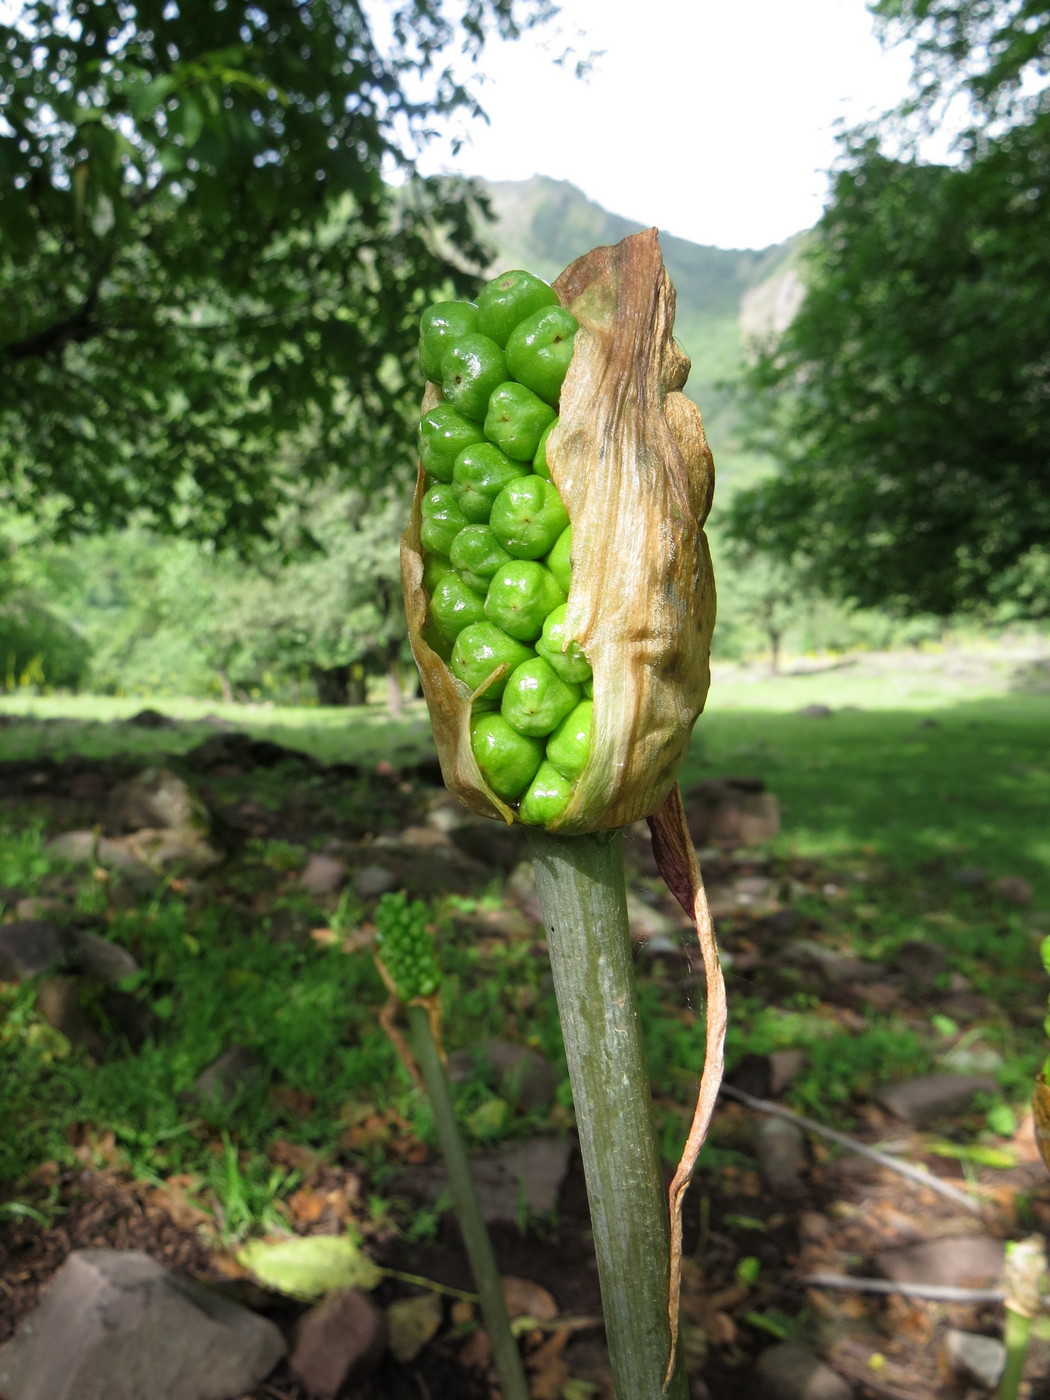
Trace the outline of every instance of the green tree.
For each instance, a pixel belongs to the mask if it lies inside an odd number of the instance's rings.
[[[418,306],[442,287],[469,294],[482,251],[473,231],[477,205],[470,185],[417,176],[414,156],[433,118],[477,105],[454,72],[460,50],[476,58],[488,32],[511,38],[552,11],[548,0],[406,0],[370,10],[351,0],[32,0],[0,32],[0,500],[31,512],[42,498],[59,502],[58,529],[97,529],[135,519],[213,539],[245,539],[262,534],[278,507],[285,484],[274,463],[294,461],[299,478],[317,479],[336,465],[363,479],[381,472],[398,437]]]
[[[1050,613],[1050,467],[1045,446],[1050,428],[1050,117],[1036,102],[1016,122],[971,144],[966,160],[953,168],[886,156],[871,136],[853,137],[808,258],[808,291],[799,315],[777,343],[766,347],[744,375],[753,438],[779,462],[779,472],[735,498],[729,525],[734,538],[788,559],[805,559],[812,582],[860,605],[945,615],[962,608],[1002,603],[1029,617]],[[948,6],[887,1],[880,9],[914,21]],[[963,9],[982,16],[994,7],[975,3]],[[1044,13],[1041,43],[1045,46],[1050,20]]]

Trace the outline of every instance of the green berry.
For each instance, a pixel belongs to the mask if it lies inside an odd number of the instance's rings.
[[[519,797],[534,777],[544,756],[544,748],[541,740],[520,734],[499,713],[487,713],[472,718],[470,727],[472,752],[489,786],[503,799],[512,800]]]
[[[553,406],[557,406],[562,385],[572,357],[578,322],[571,312],[560,306],[551,306],[529,316],[515,327],[506,344],[506,361],[511,376]]]
[[[536,642],[537,653],[546,659],[562,679],[571,683],[581,683],[589,679],[592,673],[591,667],[578,643],[570,639],[565,628],[566,607],[562,605],[550,612],[544,622],[541,638]]]
[[[442,402],[422,415],[418,435],[418,449],[425,471],[442,483],[450,483],[456,457],[467,447],[484,440],[483,430],[478,424],[463,416],[450,404]]]
[[[533,470],[535,474],[547,480],[552,480],[546,452],[547,442],[553,430],[557,425],[559,419],[555,418],[544,431],[537,446],[533,459]]]
[[[448,557],[454,537],[468,522],[459,505],[455,492],[451,486],[440,483],[427,491],[421,502],[421,540],[426,550]]]
[[[532,649],[515,639],[491,622],[483,621],[467,627],[457,636],[448,665],[453,674],[473,691],[477,690],[498,667],[507,667],[504,676],[485,691],[485,699],[497,700],[503,695],[509,673],[525,661],[534,656]]]
[[[501,274],[483,286],[477,300],[477,329],[503,347],[514,327],[523,319],[547,306],[557,304],[557,296],[550,286],[527,271],[516,269]]]
[[[519,815],[522,821],[530,825],[546,826],[558,818],[567,806],[572,794],[572,786],[554,767],[549,761],[544,761],[538,770],[536,776],[522,800],[519,809]]]
[[[465,627],[484,620],[484,595],[473,590],[456,571],[451,570],[442,576],[430,599],[430,614],[439,633],[449,641],[453,641]]]
[[[483,523],[489,520],[494,502],[506,486],[531,474],[528,467],[512,460],[497,445],[484,442],[467,448],[457,457],[453,470],[452,487],[457,496],[460,508],[469,521]]]
[[[489,399],[494,390],[508,378],[503,351],[493,340],[479,333],[458,338],[446,351],[441,362],[441,380],[444,397],[463,415],[480,423],[485,419]]]
[[[449,301],[435,304],[423,311],[420,322],[419,355],[422,372],[427,380],[436,383],[441,383],[441,363],[443,355],[453,342],[475,332],[477,328],[477,305],[470,303]]]
[[[549,553],[568,523],[567,512],[553,483],[531,474],[510,482],[493,501],[489,523],[499,542],[514,556],[521,559],[538,560]]]
[[[424,557],[423,572],[423,586],[428,596],[432,594],[443,576],[449,572],[453,567],[449,560],[438,554],[429,553]]]
[[[550,570],[535,561],[513,561],[498,569],[491,580],[485,600],[485,616],[510,636],[524,642],[532,642],[540,637],[545,619],[552,610],[565,602],[565,596]]]
[[[427,927],[427,910],[422,901],[409,902],[404,891],[382,895],[375,909],[375,951],[403,1002],[434,995],[440,986],[441,974],[430,933]]]
[[[487,524],[470,524],[460,531],[453,542],[450,557],[452,564],[465,578],[479,580],[481,585],[479,591],[485,593],[492,578],[499,569],[512,561],[512,557],[499,543]]]
[[[511,726],[521,734],[540,737],[550,734],[575,706],[580,698],[580,688],[562,681],[546,661],[537,657],[520,664],[510,675],[501,701],[501,713]]]
[[[570,559],[572,538],[572,526],[567,526],[557,540],[544,562],[553,574],[567,595],[570,590],[572,572]]]
[[[568,782],[575,782],[581,775],[588,759],[592,724],[593,704],[592,700],[581,700],[551,734],[546,747],[546,758]]]
[[[508,456],[519,462],[532,462],[543,434],[555,418],[554,410],[528,388],[513,381],[508,381],[496,387],[490,398],[484,424],[485,436],[500,447]]]

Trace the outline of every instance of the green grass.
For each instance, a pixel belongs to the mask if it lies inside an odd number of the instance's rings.
[[[712,775],[760,775],[781,802],[782,832],[770,846],[778,879],[806,860],[817,873],[792,902],[828,946],[883,960],[913,937],[943,944],[949,968],[992,1002],[979,1024],[962,1026],[869,1013],[863,1030],[844,1028],[821,1003],[810,975],[769,966],[734,985],[728,1059],[794,1045],[808,1053],[790,1100],[802,1110],[841,1125],[879,1083],[934,1067],[950,1044],[976,1038],[1003,1057],[998,1078],[1008,1101],[1022,1105],[1046,1048],[1038,1011],[1046,991],[1036,943],[1050,928],[1050,697],[1016,690],[1017,660],[995,653],[863,659],[849,668],[777,679],[720,669],[683,771],[683,786]],[[273,943],[265,926],[271,911],[289,905],[316,926],[333,918],[294,887],[304,850],[280,841],[249,846],[201,907],[159,897],[113,916],[109,934],[132,949],[144,972],[127,990],[159,1016],[159,1034],[140,1051],[93,1066],[35,1017],[32,987],[0,987],[0,1120],[20,1124],[0,1145],[0,1178],[17,1179],[45,1159],[68,1162],[95,1152],[150,1180],[188,1172],[230,1237],[264,1227],[296,1179],[269,1156],[280,1138],[365,1166],[381,1184],[388,1139],[339,1147],[345,1129],[370,1112],[429,1140],[431,1117],[376,1023],[385,995],[368,953]],[[184,751],[214,731],[202,715],[223,712],[237,727],[333,761],[407,761],[432,751],[425,715],[417,702],[396,725],[378,704],[355,710],[283,709],[164,701],[178,728],[149,730],[109,723],[141,709],[140,701],[14,696],[0,701],[0,711],[46,722],[0,726],[0,759],[52,754],[156,756]],[[560,1064],[560,1035],[541,955],[529,940],[480,939],[463,918],[473,903],[450,899],[437,907],[450,1049],[508,1036],[527,1039]],[[681,1012],[680,995],[654,978],[641,986],[654,1081],[666,1087],[661,1139],[667,1156],[676,1155],[695,1082],[700,1042],[695,1017]],[[459,1113],[480,1141],[565,1127],[564,1093],[547,1116],[504,1113],[490,1084],[477,1075],[458,1089]],[[40,827],[16,820],[0,831],[0,882],[33,894],[54,874]],[[229,1044],[245,1044],[257,1055],[261,1073],[233,1104],[202,1106],[188,1095],[196,1075]],[[1027,879],[1035,895],[1024,907],[952,880],[960,868]],[[76,902],[100,913],[103,892],[84,876]],[[364,911],[351,900],[337,919],[350,928]],[[278,769],[259,788],[280,805]],[[827,719],[797,713],[812,702],[833,707]]]

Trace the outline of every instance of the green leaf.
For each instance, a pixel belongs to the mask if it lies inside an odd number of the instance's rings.
[[[967,1145],[956,1144],[944,1141],[927,1144],[927,1151],[942,1157],[997,1169],[1009,1169],[1017,1165],[1016,1154],[1008,1150],[979,1144]]]
[[[253,1240],[237,1251],[236,1259],[264,1284],[278,1292],[301,1299],[315,1299],[337,1289],[357,1287],[367,1291],[375,1288],[384,1276],[384,1272],[361,1248],[350,1235],[298,1237],[274,1242]]]

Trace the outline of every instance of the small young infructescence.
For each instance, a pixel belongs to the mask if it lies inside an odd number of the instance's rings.
[[[710,504],[713,470],[698,411],[679,393],[689,366],[671,337],[673,297],[653,230],[578,260],[551,286],[522,270],[509,271],[486,284],[475,303],[442,302],[423,312],[419,359],[428,383],[419,430],[420,471],[412,518],[403,541],[403,574],[411,640],[427,697],[446,783],[476,812],[571,833],[621,826],[654,812],[667,794],[706,694],[714,593],[702,524]]]

